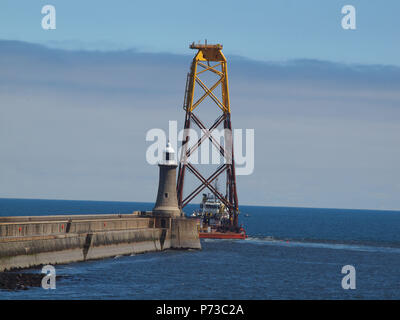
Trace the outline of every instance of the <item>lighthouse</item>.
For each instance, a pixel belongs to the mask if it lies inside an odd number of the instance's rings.
[[[181,211],[178,206],[178,203],[176,189],[176,173],[177,163],[175,157],[175,153],[171,145],[169,141],[163,154],[163,160],[159,164],[159,184],[158,189],[157,198],[153,212],[154,215],[165,217],[181,217]]]

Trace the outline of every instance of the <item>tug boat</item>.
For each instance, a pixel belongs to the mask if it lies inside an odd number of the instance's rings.
[[[209,193],[210,194],[203,194],[203,198],[200,204],[200,209],[192,213],[191,217],[199,219],[198,229],[199,231],[199,238],[218,239],[246,239],[247,237],[245,229],[241,226],[236,228],[232,226],[229,215],[229,213],[224,204],[214,195]]]

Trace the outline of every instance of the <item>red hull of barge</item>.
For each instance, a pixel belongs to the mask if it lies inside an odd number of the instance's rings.
[[[246,239],[247,237],[248,236],[244,233],[224,232],[226,233],[213,231],[213,232],[206,233],[208,232],[199,232],[199,238],[218,239]]]

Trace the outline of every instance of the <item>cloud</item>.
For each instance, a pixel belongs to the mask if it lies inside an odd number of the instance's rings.
[[[157,168],[145,163],[145,151],[149,144],[144,140],[147,130],[157,127],[168,129],[168,120],[177,120],[181,129],[184,116],[182,109],[185,81],[192,57],[165,53],[143,53],[131,50],[105,52],[52,49],[39,45],[15,41],[0,41],[0,196],[108,200],[154,201],[157,181]],[[278,63],[256,61],[235,56],[229,58],[229,79],[233,126],[237,128],[254,128],[256,148],[255,175],[238,177],[240,203],[267,205],[292,205],[320,207],[383,208],[399,208],[398,183],[400,176],[400,68],[394,66],[341,64],[315,60],[297,60]],[[212,120],[216,113],[210,111],[200,116],[208,121]]]

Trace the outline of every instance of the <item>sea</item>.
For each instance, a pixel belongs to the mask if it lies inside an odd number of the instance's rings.
[[[245,240],[223,240],[201,239],[202,250],[174,250],[125,256],[117,256],[107,259],[67,264],[56,266],[56,289],[31,288],[27,290],[10,291],[0,290],[0,299],[208,299],[302,299],[400,299],[400,211],[389,211],[255,206],[241,206],[240,222],[245,228],[249,237]],[[124,213],[130,213],[136,210],[152,210],[153,203],[54,200],[0,199],[0,216]],[[353,266],[355,288],[344,289],[341,282],[349,273],[342,271],[344,266]],[[187,205],[185,213],[191,213],[198,205]],[[22,271],[42,273],[40,268]]]

